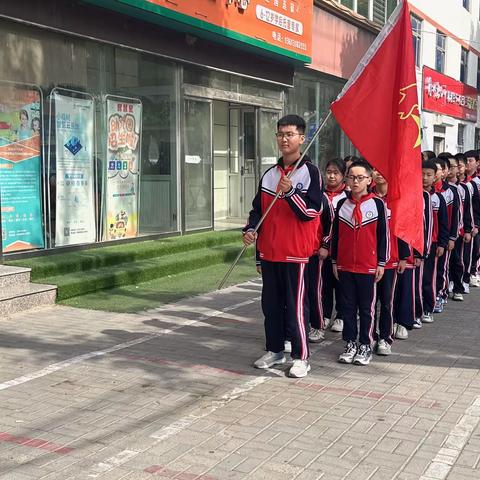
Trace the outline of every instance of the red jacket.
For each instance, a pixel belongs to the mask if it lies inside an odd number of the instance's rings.
[[[372,195],[366,195],[359,203],[361,218],[360,224],[355,218],[355,202],[349,197],[339,202],[335,216],[332,235],[332,263],[336,264],[339,271],[346,271],[356,273],[375,274],[377,266],[385,266],[390,256],[390,238],[385,204],[382,200]]]
[[[258,232],[257,247],[260,259],[271,262],[282,262],[307,263],[315,250],[318,236],[319,219],[322,203],[322,181],[318,168],[305,158],[291,177],[292,183],[292,189],[288,192],[280,195],[262,224]],[[243,228],[244,232],[253,230],[257,225],[262,215],[275,197],[280,179],[294,167],[292,166],[284,170],[281,158],[277,164],[266,171],[260,181],[258,191],[253,201],[247,225]]]

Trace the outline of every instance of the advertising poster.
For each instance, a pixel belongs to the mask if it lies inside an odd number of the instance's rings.
[[[0,92],[0,176],[2,236],[2,246],[3,252],[11,252],[32,249],[44,248],[44,243],[41,194],[41,167],[42,163],[41,144],[41,135],[42,121],[40,99],[40,94],[37,90],[2,85]]]
[[[55,245],[60,246],[71,245],[95,242],[96,237],[95,218],[94,188],[94,105],[93,100],[75,98],[54,93],[55,104],[56,174],[56,188]]]
[[[138,203],[139,181],[140,151],[140,140],[142,116],[142,106],[138,103],[124,102],[108,99],[107,104],[107,148],[106,203],[106,240],[112,240],[137,236],[138,230]]]

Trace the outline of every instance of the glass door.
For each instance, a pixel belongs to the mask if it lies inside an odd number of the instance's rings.
[[[258,114],[258,119],[259,131],[258,135],[259,139],[258,146],[258,153],[260,170],[258,174],[262,175],[269,168],[277,163],[279,153],[275,134],[277,127],[277,123],[280,117],[280,110],[273,110],[259,109]]]
[[[210,101],[186,98],[184,105],[185,109],[184,114],[185,129],[184,146],[184,192],[185,230],[193,230],[213,227],[212,196],[213,192],[212,185],[212,105]]]
[[[241,213],[243,217],[246,217],[251,209],[252,201],[256,193],[258,179],[257,174],[257,134],[256,113],[253,108],[245,109],[242,109],[242,134],[240,171],[241,183]]]

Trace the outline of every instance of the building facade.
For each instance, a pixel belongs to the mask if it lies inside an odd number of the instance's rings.
[[[0,176],[3,254],[13,255],[133,239],[240,226],[247,215],[261,173],[278,159],[275,134],[276,122],[287,111],[305,116],[310,136],[328,112],[329,106],[378,32],[380,25],[331,0],[227,0],[220,5],[204,0],[169,2],[162,0],[53,1],[27,0],[20,2],[3,2],[0,6],[0,38],[3,46],[0,56]],[[349,154],[353,149],[336,124],[331,119],[309,154],[321,166],[327,158]]]
[[[480,147],[478,107],[478,93],[480,86],[480,37],[479,32],[480,0],[443,0],[436,2],[425,0],[410,0],[417,70],[417,81],[422,113],[422,150],[433,150],[437,154],[444,151],[455,153]]]

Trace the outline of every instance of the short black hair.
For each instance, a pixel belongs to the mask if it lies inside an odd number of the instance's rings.
[[[357,156],[353,155],[349,155],[345,157],[344,160],[345,164],[347,162],[352,162],[360,160],[361,159]]]
[[[277,129],[282,126],[295,126],[300,134],[304,134],[306,129],[306,125],[305,121],[301,116],[294,114],[287,114],[278,120],[277,125]]]
[[[447,160],[451,159],[449,158],[454,158],[454,155],[452,153],[448,152],[443,152],[438,155],[438,158],[443,158]]]
[[[477,150],[470,150],[464,153],[467,159],[468,158],[475,158],[478,162],[479,158],[479,155]]]
[[[343,176],[345,175],[346,171],[346,164],[344,160],[340,158],[334,158],[329,160],[326,164],[325,169],[326,169],[330,166],[332,166],[338,169],[342,175]]]
[[[355,167],[363,167],[367,172],[369,176],[373,176],[373,170],[370,164],[366,161],[362,159],[358,159],[358,160],[353,161],[351,165],[349,167],[348,171]]]
[[[436,158],[430,159],[430,158],[426,160],[423,160],[422,165],[422,169],[430,169],[434,171],[436,174],[438,169],[437,166]]]
[[[438,156],[438,157],[433,159],[436,163],[441,165],[442,169],[448,168],[450,167],[449,160],[450,157],[442,156],[443,157]]]
[[[426,151],[422,151],[422,155],[427,157],[427,159],[432,159],[436,157],[436,155],[433,151],[429,150],[424,150]]]
[[[467,163],[467,157],[462,153],[457,153],[455,156],[458,162],[461,162],[465,164]]]

